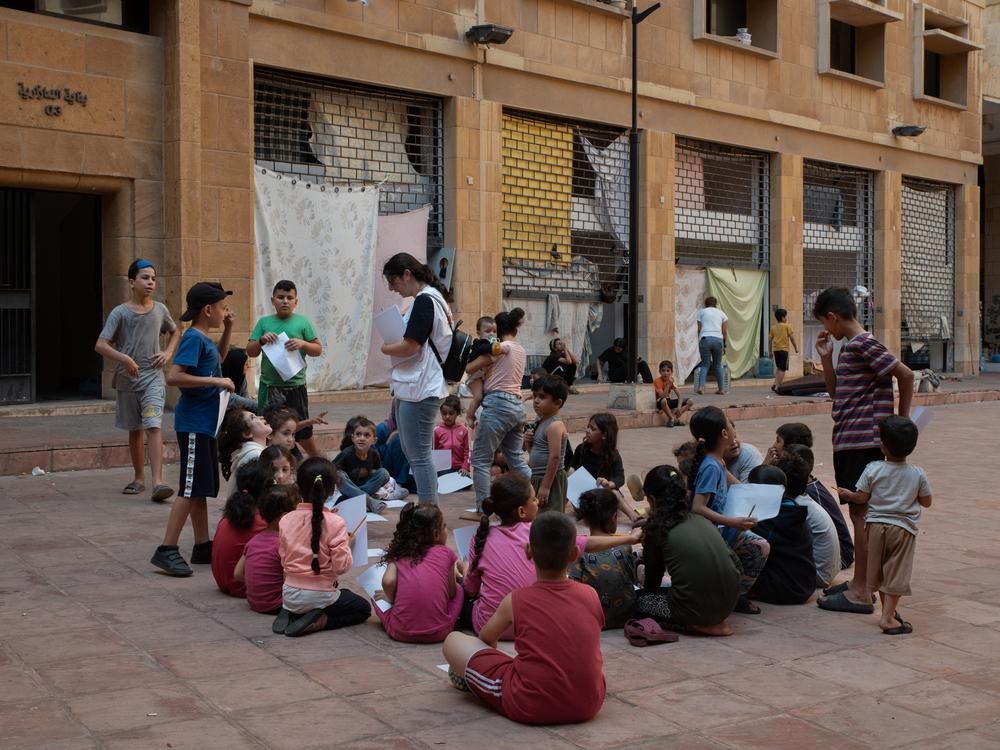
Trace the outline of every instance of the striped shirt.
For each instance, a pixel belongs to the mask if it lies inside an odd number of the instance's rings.
[[[843,346],[836,369],[836,393],[832,407],[834,451],[871,448],[880,446],[879,423],[894,413],[894,400],[891,373],[899,362],[879,341],[866,331],[854,337]]]

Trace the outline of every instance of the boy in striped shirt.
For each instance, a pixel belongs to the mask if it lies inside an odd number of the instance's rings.
[[[832,398],[834,468],[837,486],[854,492],[867,463],[882,460],[879,424],[894,413],[893,378],[897,380],[899,393],[898,414],[908,418],[913,388],[913,373],[864,328],[856,317],[856,305],[849,288],[832,287],[823,291],[816,300],[812,314],[825,328],[817,337],[816,350],[820,356],[828,392]],[[826,589],[817,605],[826,610],[869,614],[874,611],[867,589],[867,559],[868,547],[864,520],[868,505],[848,504],[855,542],[855,566],[852,580]],[[833,361],[833,339],[845,340],[835,367]]]

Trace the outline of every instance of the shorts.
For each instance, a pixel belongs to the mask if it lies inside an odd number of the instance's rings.
[[[188,498],[217,498],[220,486],[219,474],[218,445],[215,437],[199,433],[177,432],[177,439],[180,455],[179,467],[180,473],[178,496]]]
[[[265,390],[263,402],[263,411],[278,406],[282,406],[293,409],[298,414],[300,422],[309,418],[307,389],[305,385],[293,386],[287,386],[273,385],[261,383],[261,388]],[[313,426],[309,425],[296,432],[294,437],[299,441],[312,438],[313,434]]]
[[[680,400],[677,398],[669,398],[665,399],[661,397],[661,398],[657,400],[656,405],[658,409],[662,409],[664,400],[666,400],[667,405],[670,410],[674,410],[678,408],[680,404]],[[689,398],[684,399],[684,404],[691,402]]]
[[[464,677],[471,692],[499,713],[503,714],[502,701],[502,691],[504,678],[513,665],[514,658],[494,648],[485,648],[472,655],[466,666]]]
[[[776,369],[783,372],[787,372],[789,368],[788,364],[789,356],[789,352],[786,350],[774,350],[773,356]]]
[[[142,429],[160,429],[165,399],[165,385],[163,379],[153,379],[143,390],[131,391],[116,391],[116,427],[130,432]]]
[[[866,529],[868,544],[867,581],[870,589],[894,596],[911,596],[910,581],[915,550],[916,536],[903,528],[894,524],[878,523],[868,523]]]
[[[884,456],[880,448],[863,448],[859,449],[834,450],[833,458],[836,486],[855,492],[857,482],[869,463],[883,460]],[[841,499],[840,504],[847,504],[846,499]]]

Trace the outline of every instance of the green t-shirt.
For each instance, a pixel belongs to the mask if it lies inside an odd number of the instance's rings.
[[[269,333],[279,334],[283,332],[290,338],[297,338],[309,342],[318,338],[310,321],[304,316],[294,313],[287,318],[282,319],[275,315],[268,315],[258,320],[249,338],[252,342],[259,340],[264,334]],[[269,360],[266,354],[262,353],[261,382],[268,385],[298,386],[306,384],[306,368],[304,367],[298,374],[288,381],[283,381]],[[306,354],[300,350],[305,362]]]

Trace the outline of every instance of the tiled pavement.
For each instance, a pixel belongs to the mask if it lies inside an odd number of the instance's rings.
[[[189,580],[161,577],[148,565],[168,509],[117,493],[128,477],[124,469],[0,478],[0,748],[81,748],[449,748],[674,748],[678,750],[852,748],[1000,748],[1000,523],[992,481],[1000,403],[940,407],[913,460],[926,468],[936,497],[922,524],[911,599],[903,599],[902,610],[915,626],[914,635],[892,638],[880,634],[874,616],[826,614],[811,604],[786,608],[765,605],[762,616],[731,618],[737,634],[721,641],[683,637],[677,644],[640,649],[630,647],[619,632],[604,633],[603,647],[609,695],[601,714],[588,724],[548,728],[522,727],[489,713],[470,696],[453,691],[435,665],[442,661],[438,646],[391,643],[373,621],[356,628],[295,639],[270,634],[270,619],[217,592],[207,565]],[[629,471],[643,471],[660,462],[686,431],[649,428],[622,432],[623,453]],[[805,417],[815,431],[820,478],[832,480],[828,416]],[[778,420],[739,422],[740,437],[766,448]],[[464,493],[444,500],[450,525],[470,500]],[[372,525],[373,546],[387,541],[392,523]]]

